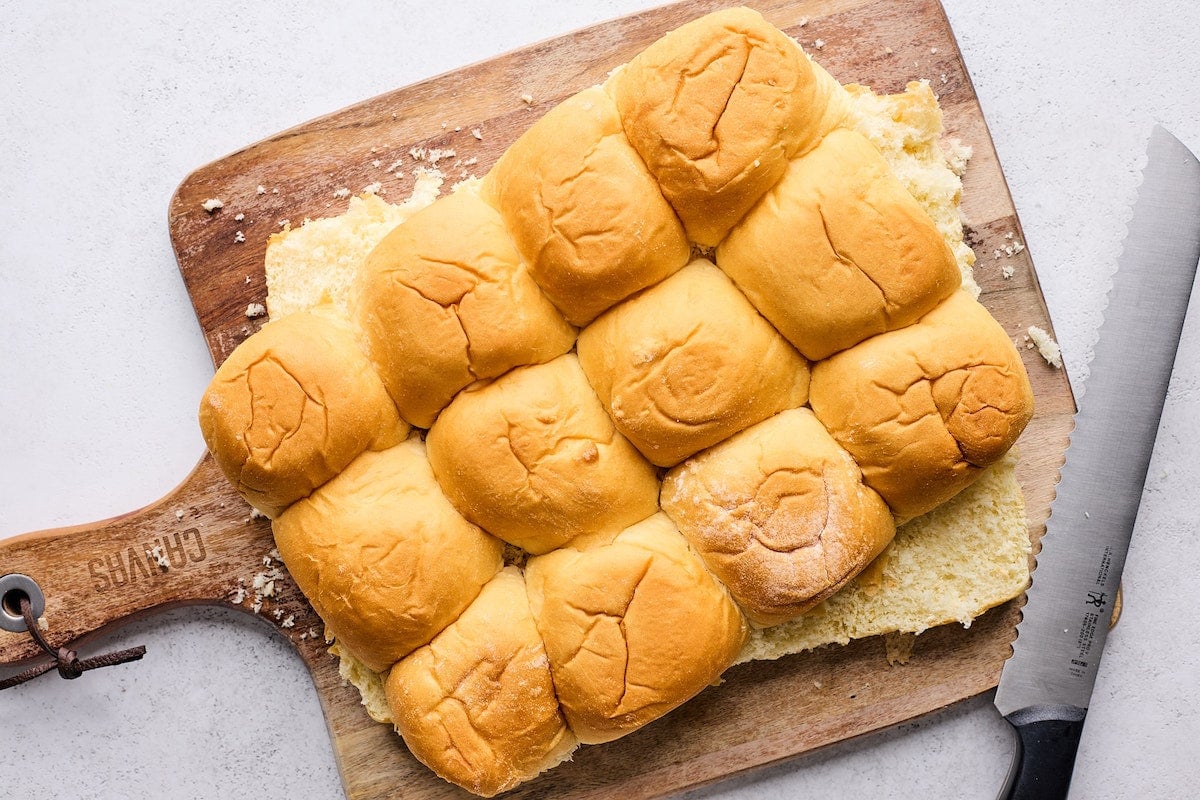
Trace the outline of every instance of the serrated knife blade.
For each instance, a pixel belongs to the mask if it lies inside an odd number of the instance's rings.
[[[1146,165],[1106,309],[1086,389],[1075,423],[1011,657],[1004,665],[994,703],[1016,729],[1019,741],[1018,754],[1002,797],[1047,800],[1067,796],[1077,750],[1141,498],[1200,256],[1200,161],[1162,126],[1155,126],[1149,140]]]

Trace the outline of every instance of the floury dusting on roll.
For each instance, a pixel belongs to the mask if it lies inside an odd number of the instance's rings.
[[[961,184],[939,148],[940,112],[927,85],[889,97],[838,84],[791,39],[746,8],[701,17],[662,38],[597,85],[565,99],[515,141],[487,174],[441,197],[427,176],[419,197],[396,207],[373,195],[353,199],[348,213],[275,235],[267,253],[270,321],[222,364],[201,403],[200,426],[218,464],[245,499],[272,519],[278,548],[297,584],[324,621],[374,717],[393,724],[415,757],[441,777],[484,797],[508,790],[567,759],[578,745],[608,742],[652,722],[712,684],[733,664],[867,636],[969,621],[1025,588],[1029,545],[1011,448],[1033,412],[1028,379],[1011,340],[977,301],[957,206]]]

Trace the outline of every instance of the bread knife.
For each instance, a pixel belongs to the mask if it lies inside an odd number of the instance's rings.
[[[1004,665],[994,703],[1017,732],[1017,753],[1001,798],[1051,800],[1067,797],[1077,751],[1147,473],[1200,256],[1200,161],[1160,125],[1150,135],[1145,169],[1105,313],[1087,386],[1075,423],[1011,657]]]

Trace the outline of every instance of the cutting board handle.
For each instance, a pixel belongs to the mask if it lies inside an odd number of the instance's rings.
[[[237,592],[240,579],[252,601],[253,566],[261,567],[273,547],[269,520],[251,517],[251,509],[233,490],[207,454],[189,476],[164,498],[138,511],[90,524],[39,531],[0,541],[0,579],[13,573],[29,576],[45,598],[44,629],[53,644],[80,643],[120,622],[127,621],[152,610],[182,604],[251,605]],[[29,634],[0,630],[0,665],[12,664],[40,655]]]

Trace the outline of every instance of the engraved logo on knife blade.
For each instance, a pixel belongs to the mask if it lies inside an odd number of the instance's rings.
[[[1095,643],[1097,625],[1101,617],[1101,612],[1109,605],[1108,592],[1097,589],[1087,589],[1083,603],[1090,608],[1083,615],[1077,639],[1078,652],[1076,656],[1070,659],[1069,674],[1077,678],[1084,677],[1085,671],[1089,664],[1088,658]],[[1101,554],[1094,586],[1103,588],[1108,580],[1112,564],[1113,550],[1112,546],[1106,546]]]

